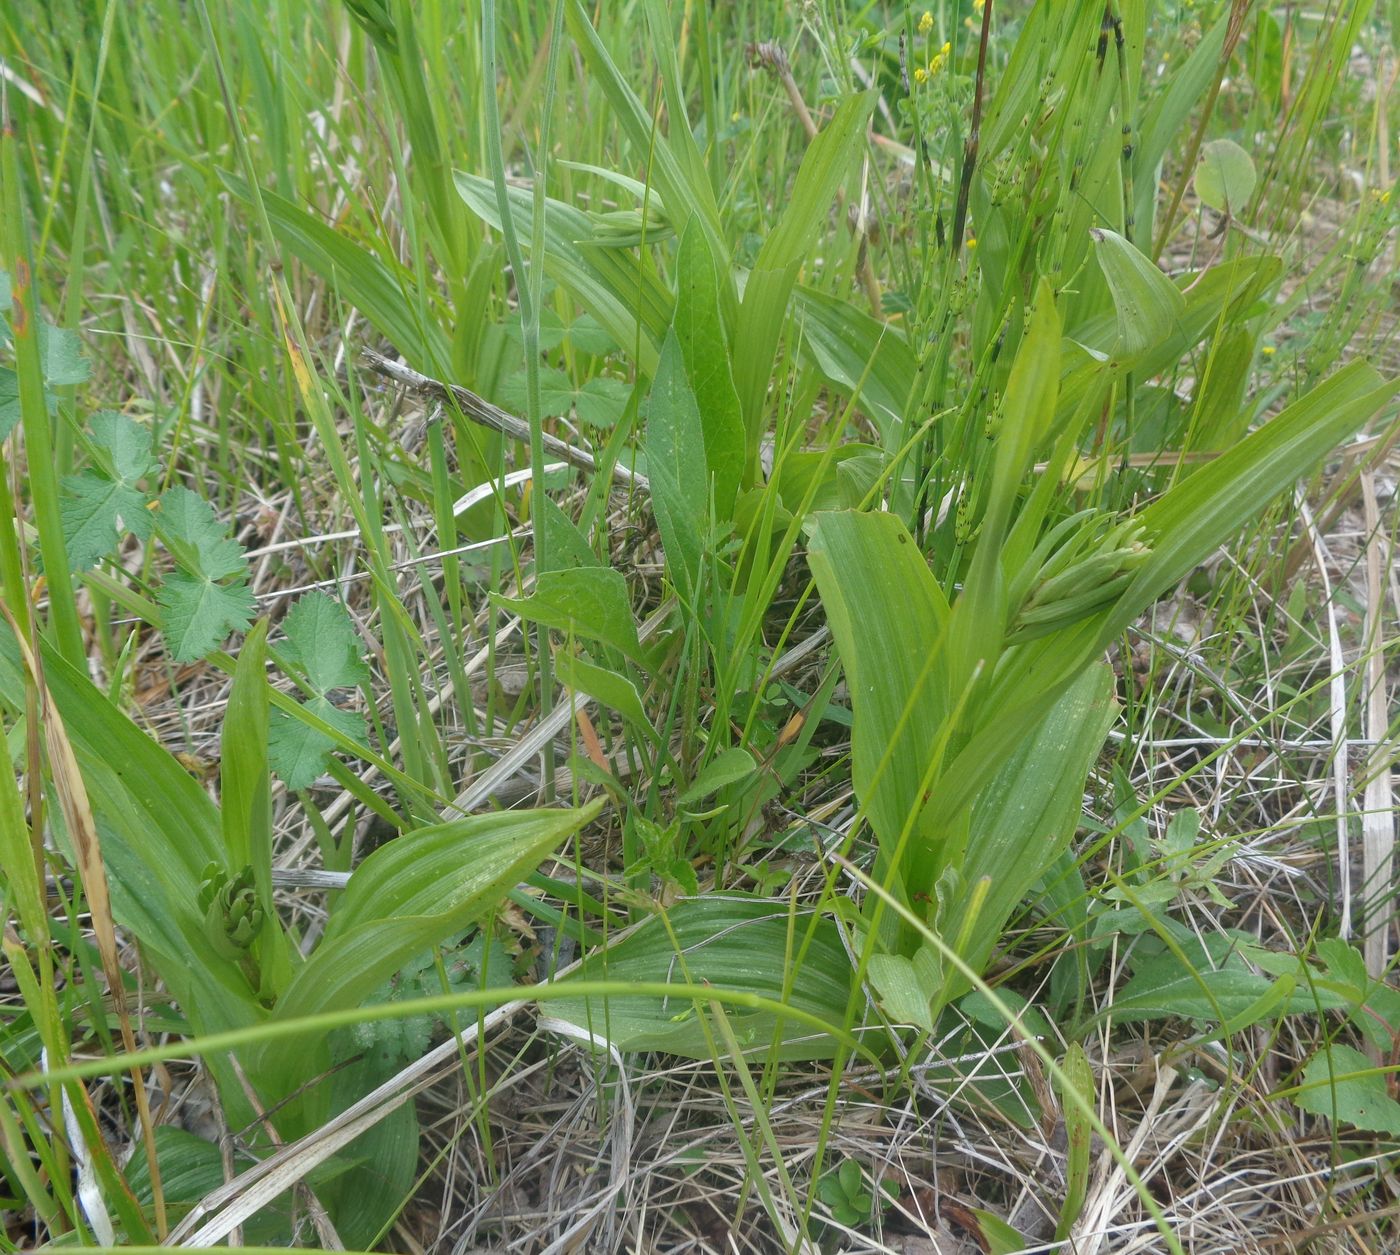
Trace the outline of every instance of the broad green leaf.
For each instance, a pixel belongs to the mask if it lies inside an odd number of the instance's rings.
[[[205,1033],[250,1027],[265,1015],[243,977],[210,952],[196,904],[204,866],[222,858],[219,814],[199,783],[158,743],[128,720],[85,675],[72,667],[47,642],[41,642],[45,682],[68,732],[98,823],[116,921],[140,941],[143,951],[196,1032]],[[0,625],[0,701],[12,711],[25,710],[25,689],[18,651],[8,626]],[[225,1060],[211,1060],[231,1119],[255,1119]]]
[[[303,669],[314,696],[303,706],[353,740],[364,740],[365,722],[363,715],[337,706],[327,695],[335,689],[357,687],[369,678],[369,670],[361,655],[363,646],[344,607],[325,593],[314,592],[301,597],[287,614],[283,627],[287,637],[280,647],[283,657]],[[337,744],[322,732],[281,710],[272,712],[269,735],[269,758],[273,769],[291,790],[308,788],[326,769],[328,758]]]
[[[847,677],[854,714],[852,774],[854,787],[887,860],[892,854],[910,817],[920,808],[922,782],[949,713],[951,700],[942,649],[949,612],[944,596],[902,522],[892,514],[818,513],[809,553],[809,561]],[[920,851],[934,836],[916,830],[906,855],[913,890],[930,891],[932,868]]]
[[[1189,272],[1173,281],[1185,300],[1185,307],[1173,333],[1166,341],[1149,347],[1136,356],[1116,355],[1118,370],[1132,371],[1145,378],[1170,370],[1182,356],[1221,325],[1235,325],[1249,316],[1250,308],[1262,300],[1275,285],[1282,271],[1281,259],[1271,256],[1237,258],[1199,273]],[[1059,417],[1064,420],[1082,403],[1087,390],[1103,384],[1103,359],[1116,352],[1118,316],[1115,310],[1070,328],[1073,337],[1101,356],[1072,367],[1060,387]]]
[[[1282,1015],[1309,1014],[1346,1007],[1347,997],[1318,983],[1305,984],[1288,974],[1277,979],[1256,970],[1256,958],[1265,962],[1275,957],[1237,936],[1211,937],[1204,946],[1188,933],[1177,943],[1186,961],[1173,952],[1134,959],[1134,976],[1115,996],[1112,1007],[1104,1013],[1116,1021],[1146,1020],[1175,1016],[1223,1026],[1232,1033]]]
[[[1014,663],[1002,665],[985,707],[992,714],[962,748],[940,783],[944,813],[951,814],[970,803],[1031,724],[1039,720],[1050,703],[1157,598],[1250,521],[1262,507],[1319,464],[1336,444],[1371,418],[1394,396],[1400,384],[1381,384],[1379,374],[1361,362],[1343,368],[1231,450],[1183,480],[1142,512],[1152,551],[1120,598],[1107,610],[1017,649]]]
[[[567,337],[574,348],[580,353],[598,357],[604,357],[617,351],[619,347],[595,317],[590,314],[584,314],[574,321],[567,331]]]
[[[948,933],[969,938],[962,957],[980,971],[1001,937],[1007,920],[1034,885],[1068,848],[1078,826],[1086,778],[1101,749],[1116,712],[1112,671],[1103,665],[1092,665],[1015,747],[974,804],[961,870],[966,884],[987,881],[987,891],[968,904],[971,920],[955,913],[949,920]]]
[[[1314,1055],[1302,1072],[1302,1087],[1293,1099],[1302,1110],[1370,1132],[1400,1137],[1400,1105],[1387,1091],[1385,1070],[1378,1070],[1368,1057],[1354,1048],[1337,1043],[1333,1043]]]
[[[730,366],[731,354],[721,318],[719,277],[704,234],[698,222],[692,221],[683,235],[677,258],[677,296],[673,327],[681,351],[689,384],[700,413],[706,461],[713,480],[716,518],[729,520],[743,476],[745,460],[744,426]]]
[[[126,481],[110,479],[87,472],[63,479],[65,496],[62,505],[62,519],[69,562],[73,570],[89,569],[112,552],[121,533],[127,529],[143,539],[150,535],[152,524],[145,492]]]
[[[832,1035],[814,1034],[810,1026],[791,1020],[780,1023],[775,1013],[730,1007],[725,1011],[742,1046],[765,1052],[777,1039],[779,1058],[816,1059],[832,1057],[851,991],[851,966],[834,923],[802,913],[790,921],[788,904],[720,894],[682,900],[668,911],[666,922],[655,916],[622,942],[584,959],[576,979],[614,981],[622,984],[645,981],[706,983],[727,990],[755,993],[809,1012],[832,1026]],[[656,1051],[709,1060],[711,1051],[690,998],[668,1000],[620,994],[607,998],[562,999],[551,1003],[552,1013],[601,1035],[624,1051]]]
[[[677,799],[679,805],[686,806],[709,797],[730,785],[749,778],[758,767],[752,753],[741,747],[732,747],[721,752],[704,767],[692,783]]]
[[[650,395],[646,433],[646,458],[653,505],[671,578],[685,601],[694,604],[699,583],[709,504],[705,441],[700,413],[686,376],[686,366],[674,329],[666,338]]]
[[[1097,258],[1112,295],[1117,314],[1117,335],[1114,354],[1131,357],[1169,340],[1177,330],[1185,310],[1185,298],[1175,284],[1133,244],[1115,232],[1097,227],[1092,233]]]
[[[1258,515],[1261,508],[1321,463],[1334,447],[1375,415],[1400,389],[1400,382],[1383,383],[1375,369],[1356,361],[1342,368],[1233,448],[1179,483],[1141,513],[1153,542],[1151,555],[1119,602],[1100,636],[1106,646],[1153,600]]]
[[[1040,280],[1026,330],[1011,368],[1002,409],[1004,416],[994,446],[990,488],[970,569],[950,620],[949,665],[953,688],[959,690],[979,673],[989,677],[1004,644],[1008,612],[1005,573],[1005,540],[1017,494],[1032,465],[1033,455],[1054,420],[1060,369],[1060,321],[1050,283]]]
[[[624,381],[605,376],[595,376],[576,389],[568,376],[562,370],[547,368],[540,371],[540,413],[545,417],[564,417],[574,410],[581,422],[598,429],[614,427],[624,411],[633,389]],[[526,375],[523,370],[514,373],[505,380],[500,389],[500,402],[507,409],[522,412],[526,407],[525,389]]]
[[[1223,968],[1188,971],[1171,955],[1138,964],[1133,978],[1115,994],[1111,1012],[1113,1019],[1120,1022],[1178,1017],[1210,1022],[1232,1018],[1258,1003],[1272,985],[1269,978],[1252,971],[1242,962],[1232,963]]]
[[[145,540],[151,533],[150,499],[138,483],[156,469],[151,454],[151,433],[144,426],[108,409],[91,416],[92,441],[111,461],[111,474],[90,472],[64,477],[63,534],[72,570],[86,570],[110,554],[123,527]]]
[[[537,576],[535,591],[527,598],[511,598],[493,594],[495,603],[527,620],[582,639],[596,640],[617,649],[632,660],[643,661],[644,657],[631,608],[624,576],[614,569],[597,566],[545,572]]]
[[[391,271],[378,257],[267,188],[261,188],[260,196],[276,239],[321,279],[331,284],[399,349],[411,366],[434,374],[452,359],[448,338],[437,323],[423,320],[412,277],[405,271]],[[222,170],[219,175],[231,193],[246,204],[251,202],[247,186],[243,180]]]
[[[893,1023],[912,1025],[929,1033],[935,1028],[929,1000],[938,990],[928,988],[915,967],[914,961],[904,955],[878,954],[871,957],[867,970],[870,982],[876,991],[885,1013]]]
[[[1183,443],[1185,451],[1225,451],[1237,444],[1246,432],[1250,411],[1245,401],[1256,344],[1255,334],[1248,326],[1225,328],[1214,344],[1208,359],[1208,372],[1199,384],[1187,441]]]
[[[157,470],[158,464],[151,455],[152,438],[148,428],[116,412],[100,411],[92,416],[90,423],[90,435],[94,445],[105,453],[110,462],[114,477],[131,484]]]
[[[660,740],[647,715],[636,687],[629,678],[616,672],[589,662],[581,657],[561,652],[554,656],[555,674],[560,683],[569,688],[592,697],[603,705],[616,711],[640,730],[655,744]]]
[[[532,508],[537,514],[536,522],[543,530],[546,541],[546,550],[551,570],[560,570],[577,567],[599,568],[603,565],[578,527],[546,493],[532,495]]]
[[[338,1235],[350,1249],[368,1249],[413,1193],[419,1159],[421,1130],[414,1102],[401,1105],[346,1147],[342,1154],[351,1161],[349,1169],[324,1184],[317,1182],[317,1196],[333,1217]],[[339,1069],[334,1077],[335,1093],[332,1110],[342,1111],[388,1079],[391,1073],[367,1057]]]
[[[1193,180],[1196,193],[1202,202],[1218,212],[1236,215],[1246,206],[1258,180],[1252,157],[1239,145],[1226,137],[1206,142],[1202,147]]]
[[[175,1125],[163,1124],[156,1127],[154,1131],[162,1195],[170,1223],[178,1222],[199,1201],[225,1183],[222,1155],[218,1146]],[[125,1173],[126,1181],[139,1205],[146,1209],[153,1207],[153,1195],[148,1164],[144,1152],[132,1156]]]
[[[779,339],[787,322],[789,299],[803,262],[821,241],[827,226],[830,207],[854,157],[864,142],[866,123],[875,102],[874,91],[853,94],[839,106],[828,124],[809,146],[780,220],[763,245],[746,283],[734,336],[734,377],[747,434],[747,460],[751,474],[762,429],[762,416]]]
[[[6,367],[0,367],[0,442],[6,438],[20,418],[19,392],[18,377],[14,371]]]
[[[1159,183],[1159,168],[1167,151],[1178,139],[1201,98],[1215,79],[1228,26],[1229,13],[1223,13],[1186,59],[1169,77],[1164,90],[1154,96],[1145,111],[1135,137],[1134,172],[1137,205],[1136,218],[1139,229],[1147,231],[1147,238],[1155,236],[1154,222]]]
[[[796,310],[802,326],[802,348],[830,384],[852,397],[876,425],[885,449],[896,449],[905,439],[905,416],[918,366],[902,330],[837,297],[800,284],[796,290]]]
[[[273,1019],[287,1019],[359,1004],[408,961],[451,934],[459,932],[497,906],[506,892],[567,838],[601,813],[602,801],[574,810],[518,811],[467,817],[407,833],[370,854],[352,874],[322,941],[279,1000]],[[286,1046],[271,1042],[268,1048],[281,1053]]]
[[[1003,1219],[984,1209],[972,1209],[977,1222],[984,1249],[988,1255],[1020,1255],[1030,1244],[1027,1237]]]

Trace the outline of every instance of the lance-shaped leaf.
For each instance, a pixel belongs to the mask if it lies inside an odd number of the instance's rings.
[[[646,432],[646,458],[654,510],[672,580],[685,600],[693,604],[698,586],[708,514],[708,491],[705,441],[700,413],[686,375],[686,366],[675,330],[667,336],[650,396]]]
[[[1182,293],[1156,265],[1130,242],[1114,232],[1104,228],[1095,228],[1092,233],[1098,260],[1112,295],[1117,315],[1117,337],[1114,351],[1117,356],[1132,357],[1168,340],[1176,333],[1185,311],[1185,299]]]
[[[294,1018],[358,1005],[407,962],[431,946],[484,917],[499,904],[504,894],[568,837],[601,813],[602,800],[578,809],[505,812],[453,820],[406,834],[369,855],[353,873],[321,942],[280,999],[272,1019]],[[307,1042],[269,1042],[263,1067],[291,1069],[291,1059]]]

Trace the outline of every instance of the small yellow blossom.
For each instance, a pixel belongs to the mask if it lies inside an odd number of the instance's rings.
[[[977,237],[974,235],[968,235],[966,242],[966,246],[970,249],[977,247]]]
[[[914,77],[917,82],[922,84],[928,79],[928,72],[924,67],[920,66],[915,68],[914,73]]]
[[[921,34],[927,34],[932,27],[934,21],[932,13],[927,10],[923,12],[918,24],[918,32]]]
[[[1264,356],[1273,356],[1276,352],[1275,346],[1269,345],[1262,346],[1261,351]]]
[[[973,0],[974,9],[980,13],[985,7],[985,0]]]
[[[974,29],[974,23],[971,16],[964,17],[964,25],[967,29],[972,30]]]

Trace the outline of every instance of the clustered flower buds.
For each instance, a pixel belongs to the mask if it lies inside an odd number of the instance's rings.
[[[1151,553],[1143,523],[1132,519],[1117,520],[1104,527],[1086,511],[1064,521],[1043,540],[1036,556],[1041,560],[1032,579],[1029,588],[1018,590],[1019,609],[1014,613],[1012,632],[1029,639],[1079,620],[1111,603],[1118,597]]]
[[[215,952],[225,959],[241,962],[247,959],[249,951],[265,923],[265,912],[258,898],[251,868],[246,866],[231,879],[223,868],[211,863],[206,867],[199,897],[199,904],[204,913],[204,932]]]

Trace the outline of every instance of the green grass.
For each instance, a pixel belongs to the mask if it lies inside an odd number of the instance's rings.
[[[871,4],[295,3],[56,3],[1,12],[0,332],[0,709],[16,783],[0,786],[0,888],[9,979],[0,988],[3,1249],[186,1240],[367,1249],[590,1241],[599,1249],[886,1250],[912,1232],[1002,1249],[1117,1249],[1136,1232],[1171,1250],[1385,1249],[1394,1243],[1396,981],[1390,703],[1396,406],[1395,5],[1099,0]],[[279,1146],[290,1142],[296,1184],[247,1194]],[[518,441],[479,420],[493,407],[517,418]],[[392,1096],[456,1062],[414,1101]],[[555,1184],[520,1195],[523,1164]],[[397,384],[362,349],[402,361]]]

